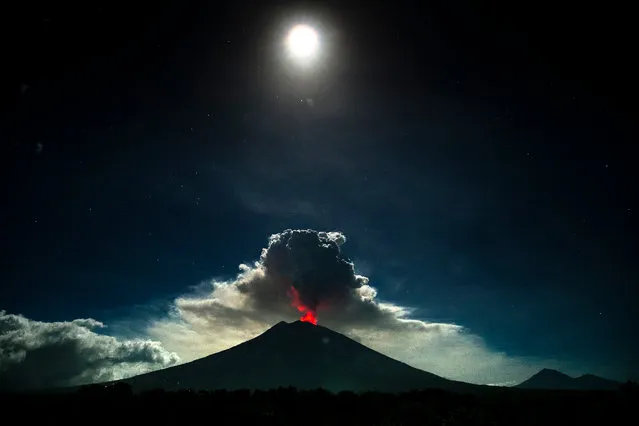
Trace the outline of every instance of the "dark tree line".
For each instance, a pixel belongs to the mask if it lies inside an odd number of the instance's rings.
[[[283,388],[267,391],[193,391],[167,392],[160,389],[136,394],[126,383],[111,385],[90,385],[71,393],[0,394],[0,402],[5,419],[14,418],[30,422],[39,421],[58,424],[127,424],[135,422],[183,423],[187,422],[210,425],[237,424],[270,425],[539,425],[559,424],[564,425],[625,424],[636,416],[634,409],[639,401],[639,394],[636,383],[627,383],[620,391],[538,391],[494,388],[480,394],[459,394],[436,390],[423,390],[399,394],[342,392],[335,395],[325,390],[301,391],[294,388]]]

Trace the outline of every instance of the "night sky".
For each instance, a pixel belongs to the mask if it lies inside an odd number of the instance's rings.
[[[411,308],[410,319],[461,325],[490,351],[529,361],[536,368],[549,359],[571,374],[591,372],[618,380],[639,379],[637,225],[638,201],[635,144],[637,137],[637,71],[633,53],[633,23],[627,10],[575,4],[446,2],[267,2],[243,0],[126,7],[117,4],[25,5],[12,11],[2,56],[6,70],[1,131],[2,201],[2,256],[0,306],[4,316],[32,323],[69,324],[79,318],[92,318],[109,326],[95,332],[115,337],[157,340],[185,360],[182,348],[147,330],[149,325],[175,314],[176,297],[201,291],[200,282],[235,280],[239,263],[254,264],[271,235],[291,228],[341,232],[347,239],[341,252],[354,263],[355,272],[368,277],[380,300]],[[300,21],[313,26],[320,36],[319,59],[305,69],[285,56],[286,31]],[[410,361],[421,367],[417,348]],[[473,381],[491,382],[490,374]]]

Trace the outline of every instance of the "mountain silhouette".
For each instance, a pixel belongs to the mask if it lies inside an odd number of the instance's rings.
[[[543,369],[525,381],[516,386],[517,388],[528,389],[538,389],[577,390],[614,390],[620,387],[622,383],[603,378],[590,374],[586,374],[575,378],[553,369]]]
[[[292,386],[301,389],[313,389],[322,388],[332,391],[350,390],[355,391],[379,391],[398,392],[418,389],[435,388],[463,392],[469,392],[482,386],[449,380],[413,367],[379,353],[341,334],[324,327],[298,321],[292,323],[280,322],[259,336],[229,349],[191,362],[129,378],[121,381],[130,384],[134,391],[157,389],[173,390],[184,389],[202,390],[221,389],[269,389]]]

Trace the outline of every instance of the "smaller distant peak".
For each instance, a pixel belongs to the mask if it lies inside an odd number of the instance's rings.
[[[593,374],[587,373],[588,374],[584,374],[578,377],[578,378],[582,379],[583,378],[599,378],[599,377]]]
[[[560,371],[553,369],[548,368],[544,368],[534,375],[533,377],[544,377],[565,378],[571,378],[570,376]]]

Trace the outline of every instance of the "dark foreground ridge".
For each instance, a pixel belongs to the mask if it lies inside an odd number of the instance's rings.
[[[462,392],[468,392],[480,386],[454,381],[417,369],[379,353],[341,334],[324,327],[298,321],[290,323],[281,322],[255,338],[224,351],[188,363],[141,375],[125,380],[137,392],[154,389],[174,390],[257,389],[265,390],[291,386],[300,389],[314,389],[321,388],[335,392],[344,390],[397,392],[433,388]]]
[[[28,394],[0,394],[0,401],[5,419],[24,418],[35,424],[122,424],[202,424],[220,425],[227,424],[312,426],[317,425],[418,425],[422,426],[435,425],[490,425],[494,426],[539,425],[575,425],[632,424],[637,415],[634,408],[639,400],[636,385],[628,385],[618,391],[547,391],[498,388],[484,394],[464,394],[439,390],[414,391],[400,394],[371,392],[360,393],[342,392],[335,394],[322,390],[301,391],[293,388],[283,388],[267,391],[190,391],[168,392],[161,390],[136,393],[125,382],[111,385],[90,385],[72,393]]]

